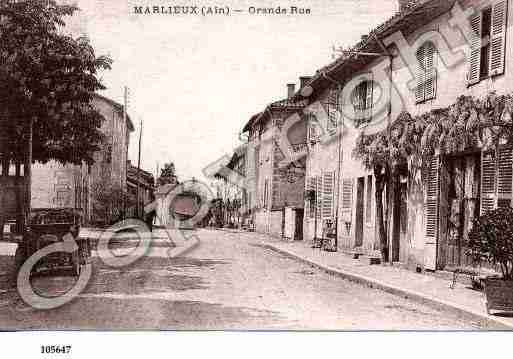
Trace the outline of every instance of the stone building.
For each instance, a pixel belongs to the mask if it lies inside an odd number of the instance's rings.
[[[256,197],[254,201],[254,221],[256,231],[282,237],[288,224],[284,222],[287,207],[294,214],[287,217],[293,222],[298,233],[302,233],[302,220],[304,208],[304,180],[305,166],[304,159],[294,162],[285,168],[280,168],[280,163],[285,157],[279,143],[284,136],[294,152],[300,152],[306,148],[306,125],[304,121],[298,122],[294,127],[282,132],[285,120],[296,113],[300,113],[307,102],[303,100],[291,100],[294,93],[294,84],[288,84],[288,98],[271,104],[260,114],[252,118],[245,128],[249,132],[248,163],[255,163],[255,166],[248,171],[248,178],[255,176]],[[297,233],[295,229],[292,237]]]
[[[123,210],[123,199],[127,189],[126,181],[127,175],[127,156],[130,132],[135,130],[129,117],[123,118],[123,106],[101,95],[95,95],[93,102],[94,106],[105,118],[100,131],[105,135],[105,141],[102,145],[102,149],[94,155],[94,164],[90,166],[63,165],[54,161],[43,164],[37,163],[33,165],[32,174],[32,195],[31,204],[33,208],[50,208],[65,207],[82,209],[87,222],[102,222],[106,220],[105,210],[108,210],[110,217],[118,216]],[[115,206],[103,204],[99,202],[116,200]]]
[[[405,2],[400,0],[400,11],[383,24],[374,29],[352,48],[361,54],[345,55],[320,70],[307,85],[312,95],[308,97],[310,105],[307,109],[318,104],[332,104],[342,115],[338,137],[326,145],[317,144],[313,124],[322,123],[325,130],[329,130],[330,110],[319,111],[309,118],[309,147],[305,190],[315,189],[324,195],[326,177],[329,184],[335,178],[336,211],[334,219],[337,223],[339,248],[343,250],[360,250],[369,254],[380,248],[376,233],[375,177],[352,155],[358,136],[362,133],[372,133],[392,122],[403,113],[416,117],[433,110],[447,108],[464,95],[482,99],[493,90],[499,95],[512,93],[513,87],[512,55],[513,47],[509,43],[513,30],[506,25],[513,15],[509,1],[466,0],[461,2],[442,0],[420,0]],[[440,155],[435,153],[421,186],[412,167],[404,168],[393,197],[389,198],[391,210],[388,220],[390,259],[408,266],[435,270],[468,264],[464,251],[464,243],[473,219],[482,213],[501,205],[511,205],[513,182],[513,157],[510,148],[503,148],[497,153],[489,153],[479,146]],[[329,204],[325,211],[322,197],[315,203],[306,203],[307,209],[321,207],[319,219],[329,218]],[[305,238],[310,240],[313,236],[311,210],[305,218]],[[456,27],[462,15],[467,25],[467,33]],[[464,13],[471,5],[474,12]],[[451,236],[457,228],[459,235]],[[303,98],[300,92],[294,98]],[[499,166],[493,166],[496,157]]]
[[[155,180],[153,175],[145,170],[139,169],[131,164],[131,161],[128,161],[127,168],[127,192],[129,203],[127,206],[127,211],[126,215],[129,217],[137,217],[137,197],[139,193],[139,211],[142,213],[144,206],[151,202],[155,199]]]
[[[128,150],[130,133],[134,131],[134,127],[128,115],[124,119],[124,114],[123,105],[101,95],[96,95],[93,100],[94,107],[104,116],[105,120],[102,126],[101,130],[105,137],[102,149],[95,154],[95,161],[90,171],[90,179],[92,199],[91,200],[91,220],[94,222],[101,222],[105,220],[104,210],[107,205],[111,222],[123,215],[126,200],[125,198],[127,191],[127,170]]]
[[[247,226],[251,227],[251,208],[249,204],[249,197],[248,193],[251,193],[246,186],[249,182],[246,174],[247,152],[247,145],[242,145],[235,150],[227,164],[219,169],[213,176],[214,180],[212,185],[215,189],[217,202],[214,202],[218,208],[217,216],[216,220],[218,224],[222,224],[228,227],[238,227]]]

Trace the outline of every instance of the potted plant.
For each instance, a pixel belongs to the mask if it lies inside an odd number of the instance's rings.
[[[484,279],[486,299],[486,306],[488,314],[493,310],[505,312],[513,312],[513,208],[499,208],[483,215],[475,221],[472,229],[469,235],[468,250],[467,255],[471,255],[475,261],[485,261],[494,265],[500,271],[502,275],[488,277]]]

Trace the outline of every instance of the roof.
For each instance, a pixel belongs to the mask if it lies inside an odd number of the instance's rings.
[[[291,111],[302,110],[307,104],[308,106],[308,101],[303,99],[285,99],[273,103],[269,106],[270,110],[287,110]]]
[[[270,112],[274,111],[278,111],[295,112],[301,110],[309,104],[309,100],[300,98],[292,97],[294,98],[290,98],[281,100],[274,102],[267,106],[265,110],[253,116],[243,129],[243,133],[249,131],[250,128],[268,117]]]
[[[135,183],[139,182],[140,183],[146,184],[148,186],[153,187],[154,185],[154,176],[150,173],[142,169],[138,169],[138,168],[130,164],[127,170],[127,180]]]
[[[108,103],[113,107],[119,112],[123,112],[123,110],[124,106],[113,100],[97,93],[95,93],[94,96]],[[127,112],[126,116],[127,120],[127,125],[129,129],[130,132],[134,132],[135,128],[132,121],[131,121],[130,117]]]
[[[235,165],[239,159],[243,158],[245,154],[245,147],[243,146],[239,146],[239,147],[235,149],[230,161],[227,166],[230,169],[234,169],[235,167]]]
[[[247,122],[243,128],[242,133],[248,132],[253,125],[254,123],[257,119],[262,113],[261,112],[252,116],[248,122]]]
[[[419,28],[427,24],[437,17],[449,11],[454,5],[457,0],[420,0],[413,1],[401,11],[397,13],[382,24],[371,30],[369,34],[363,37],[362,40],[352,47],[351,50],[370,52],[383,52],[379,39],[385,38],[400,29],[406,37]],[[374,57],[351,55],[342,55],[332,63],[318,70],[316,74],[306,85],[318,91],[329,87],[333,82],[326,77],[328,76],[338,78],[349,78],[357,71],[376,59]],[[294,95],[294,99],[302,98],[301,90]]]

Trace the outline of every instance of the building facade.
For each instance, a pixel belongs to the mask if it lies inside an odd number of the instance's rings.
[[[141,169],[139,169],[131,164],[131,161],[128,161],[127,168],[127,194],[128,198],[127,211],[126,215],[133,218],[137,217],[137,198],[139,198],[139,213],[142,213],[144,206],[152,202],[155,198],[155,181],[154,176],[150,173]]]
[[[94,157],[95,162],[91,167],[90,173],[91,195],[91,221],[101,223],[107,218],[111,221],[124,216],[125,212],[127,187],[127,171],[128,150],[130,133],[134,131],[134,127],[128,115],[125,113],[122,105],[112,100],[100,95],[96,95],[93,99],[93,103],[96,109],[104,116],[105,120],[102,125],[101,131],[106,136],[101,150],[96,153]]]
[[[292,128],[284,127],[286,120],[295,114],[300,114],[307,101],[303,100],[292,100],[291,98],[294,93],[294,85],[288,84],[288,98],[271,104],[263,112],[252,118],[245,128],[249,132],[248,163],[255,163],[254,167],[249,169],[247,176],[256,190],[256,199],[251,198],[250,203],[254,205],[253,216],[256,231],[282,237],[291,232],[290,237],[302,237],[302,227],[304,211],[304,196],[305,162],[304,158],[282,167],[281,162],[286,158],[281,144],[284,137],[293,152],[300,152],[306,148],[306,121],[298,121]]]
[[[483,99],[491,92],[501,95],[512,93],[512,47],[509,41],[513,30],[507,25],[513,15],[513,8],[508,1],[455,1],[419,0],[401,4],[401,11],[362,39],[353,49],[353,53],[342,57],[319,71],[307,85],[314,93],[309,98],[311,108],[322,103],[326,111],[319,111],[309,118],[309,148],[305,189],[321,194],[313,201],[306,201],[305,239],[313,239],[316,226],[322,229],[325,219],[330,219],[330,206],[323,204],[325,193],[331,194],[324,184],[335,178],[336,216],[339,249],[371,253],[381,248],[376,231],[375,175],[352,156],[359,135],[374,132],[385,122],[391,123],[405,112],[415,118],[455,104],[462,95]],[[511,150],[505,147],[492,156],[478,146],[440,155],[435,153],[419,186],[419,174],[409,167],[400,174],[393,196],[384,199],[389,201],[390,215],[386,218],[391,260],[410,266],[434,270],[469,264],[464,245],[473,220],[482,213],[498,206],[511,204],[513,183]],[[320,123],[324,131],[329,131],[330,103],[341,115],[339,135],[326,144],[318,144],[315,135],[316,124]],[[467,25],[466,32],[456,25],[462,15]],[[383,96],[387,99],[381,115],[377,110]],[[498,157],[498,166],[494,166],[494,156]]]
[[[64,207],[82,209],[86,222],[103,222],[107,215],[119,215],[123,210],[123,199],[127,189],[126,181],[127,173],[127,154],[130,134],[134,129],[129,117],[124,118],[122,105],[100,95],[95,95],[93,99],[94,106],[105,118],[100,131],[105,135],[105,140],[100,151],[94,154],[94,164],[90,166],[65,165],[52,161],[45,164],[35,163],[32,168],[31,204],[32,208],[53,208]],[[114,199],[117,206],[111,206]]]

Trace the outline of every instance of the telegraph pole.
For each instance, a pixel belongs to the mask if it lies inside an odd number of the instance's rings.
[[[124,95],[123,116],[123,125],[126,126],[127,122],[127,109],[129,100],[128,96],[129,96],[128,92],[128,87],[124,85]],[[124,220],[126,217],[126,201],[125,194],[123,193],[122,198],[122,203]],[[128,174],[128,167],[124,178],[125,182]],[[121,164],[126,167],[127,166],[126,162],[125,164]],[[124,192],[125,192],[125,188],[122,188],[123,192]]]
[[[142,134],[143,130],[143,123],[141,119],[140,124],[139,144],[138,149],[138,159],[137,174],[136,178],[137,184],[136,198],[137,196],[136,202],[136,206],[137,218],[140,218],[141,214],[140,207],[140,173],[141,153]]]

